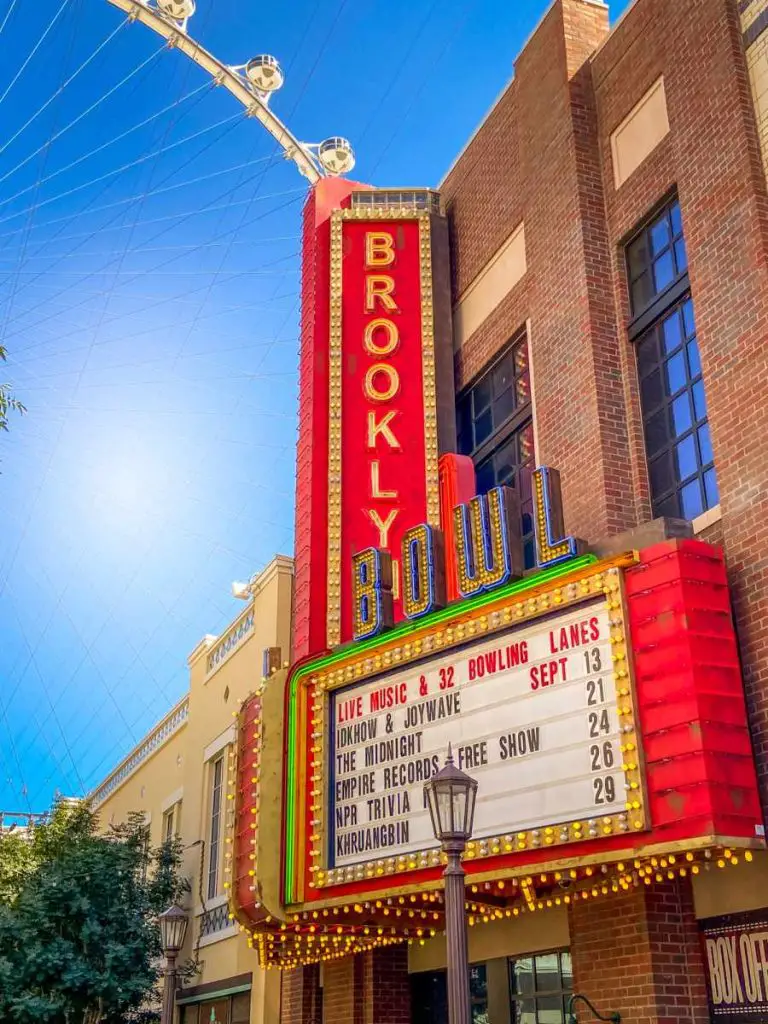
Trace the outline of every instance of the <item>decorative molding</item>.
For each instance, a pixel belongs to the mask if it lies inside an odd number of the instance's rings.
[[[654,150],[670,131],[663,77],[661,75],[635,104],[623,120],[611,133],[610,137],[615,189],[619,189]]]
[[[99,806],[135,772],[140,766],[169,740],[179,729],[185,725],[189,714],[189,699],[188,694],[177,704],[170,711],[133,751],[124,758],[102,784],[88,796],[93,808]]]
[[[182,988],[177,988],[177,996],[176,1001],[177,1005],[191,1004],[203,1000],[218,998],[252,990],[252,971],[235,976],[193,986],[186,986]]]
[[[195,906],[193,912],[195,917],[201,916],[207,912],[210,912],[222,906],[227,906],[229,901],[229,896],[225,893],[205,899],[205,907],[199,904]]]
[[[163,800],[160,809],[163,814],[178,804],[183,798],[183,786],[180,786]]]
[[[208,762],[227,746],[236,742],[236,726],[233,724],[208,744],[204,750],[203,757],[203,762]]]
[[[211,649],[206,662],[206,680],[210,678],[229,658],[240,645],[253,634],[255,621],[253,604],[252,601],[244,611],[229,628],[218,642]]]
[[[527,273],[524,221],[520,221],[460,295],[453,308],[454,350],[459,350],[485,322]]]
[[[191,668],[194,663],[217,641],[218,637],[212,634],[206,634],[198,643],[187,658],[187,665]]]
[[[199,915],[199,924],[200,946],[219,941],[237,934],[239,930],[238,926],[230,920],[228,902],[224,903]]]

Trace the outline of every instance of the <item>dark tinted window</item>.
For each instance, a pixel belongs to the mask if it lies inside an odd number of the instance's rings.
[[[718,503],[719,499],[695,324],[693,302],[688,288],[687,259],[679,202],[675,199],[651,220],[627,246],[626,255],[633,315],[639,319],[633,324],[649,479],[654,515],[693,519]]]
[[[660,212],[627,246],[626,254],[632,312],[635,317],[687,271],[687,260],[679,202],[675,199]]]
[[[691,519],[717,504],[719,500],[703,382],[690,295],[668,309],[638,340],[637,357],[647,459],[654,514]]]
[[[486,493],[495,486],[506,485],[518,491],[521,504],[524,565],[529,568],[534,565],[533,522],[530,473],[534,467],[534,444],[530,394],[530,376],[527,337],[517,340],[471,385],[460,395],[457,404],[458,451],[474,459],[478,493]]]

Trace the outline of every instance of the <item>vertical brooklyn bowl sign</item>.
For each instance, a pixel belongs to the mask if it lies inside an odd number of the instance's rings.
[[[352,558],[361,549],[375,548],[392,554],[395,622],[402,619],[399,554],[404,531],[421,521],[440,527],[438,476],[439,435],[437,391],[438,359],[436,355],[433,274],[433,222],[438,219],[426,209],[412,211],[372,204],[333,211],[330,236],[329,430],[327,600],[327,643],[330,648],[352,639]]]

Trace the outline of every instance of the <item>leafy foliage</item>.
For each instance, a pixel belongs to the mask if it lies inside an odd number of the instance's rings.
[[[7,430],[8,426],[7,417],[9,412],[13,411],[23,414],[26,410],[25,406],[17,399],[13,397],[10,389],[10,385],[6,383],[0,383],[0,430]],[[6,349],[0,346],[0,360],[5,361],[7,357]]]
[[[142,815],[132,815],[128,822],[100,833],[96,815],[84,802],[72,805],[57,804],[48,822],[34,827],[25,835],[0,835],[0,1020],[24,1024],[131,1024],[158,1019],[150,1006],[161,974],[161,947],[157,916],[181,897],[188,887],[180,874],[181,847],[178,839],[153,850]]]

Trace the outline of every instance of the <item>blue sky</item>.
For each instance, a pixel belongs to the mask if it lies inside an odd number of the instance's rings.
[[[0,0],[2,64],[0,75],[0,339],[10,358],[1,370],[30,410],[0,442],[0,810],[43,810],[57,791],[77,795],[93,787],[187,688],[186,656],[205,633],[218,633],[240,609],[228,586],[261,568],[275,552],[292,552],[300,222],[304,182],[256,123],[243,120],[236,103],[177,52],[159,51],[159,39],[103,0],[55,0],[45,5]],[[545,9],[544,0],[332,0],[255,4],[241,0],[199,0],[189,31],[228,64],[244,63],[253,53],[271,52],[282,61],[287,81],[273,104],[299,137],[312,142],[337,133],[350,137],[359,158],[354,177],[380,185],[436,185],[511,74],[513,59]],[[613,0],[612,19],[627,5]]]

